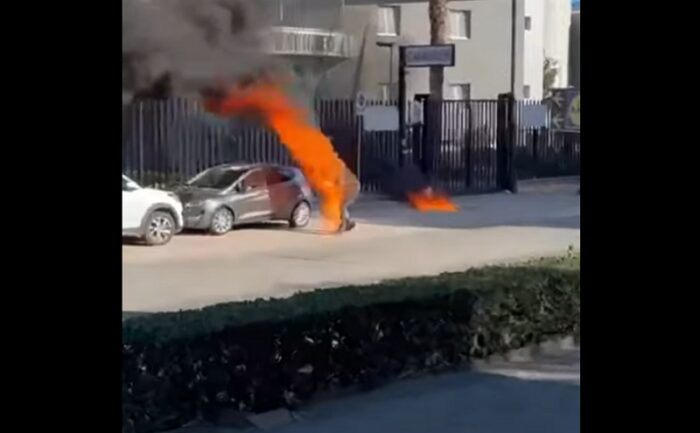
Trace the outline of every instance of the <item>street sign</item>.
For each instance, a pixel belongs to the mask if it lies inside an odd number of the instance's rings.
[[[565,132],[580,132],[580,91],[577,89],[554,89],[549,100],[551,115],[551,125],[553,130]]]
[[[363,115],[364,111],[367,106],[368,97],[362,92],[358,92],[356,96],[355,101],[355,111],[356,115]]]
[[[441,45],[425,45],[401,46],[401,49],[404,50],[404,67],[420,67],[441,66],[445,67],[454,66],[455,62],[455,49],[454,44],[445,44]]]

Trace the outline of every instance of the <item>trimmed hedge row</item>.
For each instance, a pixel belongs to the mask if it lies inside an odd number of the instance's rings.
[[[123,326],[123,391],[124,431],[130,433],[154,432],[177,427],[198,417],[214,421],[224,408],[247,412],[262,412],[282,407],[293,407],[319,391],[352,385],[372,386],[407,372],[442,369],[558,336],[579,334],[580,286],[577,256],[574,267],[570,265],[572,258],[517,266],[491,267],[431,277],[394,280],[368,286],[331,289],[296,295],[288,299],[225,304],[197,311],[159,314],[127,320]]]

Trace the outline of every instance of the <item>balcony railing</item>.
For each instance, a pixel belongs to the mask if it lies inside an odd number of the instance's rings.
[[[285,55],[317,56],[326,57],[347,58],[352,56],[354,50],[352,37],[348,34],[311,28],[285,27],[279,27],[268,29],[263,36],[267,51],[272,54]]]

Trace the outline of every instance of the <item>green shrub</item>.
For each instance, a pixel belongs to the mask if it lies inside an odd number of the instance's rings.
[[[223,304],[199,310],[136,317],[123,322],[123,371],[124,431],[129,432],[152,432],[176,427],[197,417],[214,420],[222,408],[259,412],[295,405],[309,398],[316,392],[351,385],[372,386],[408,371],[443,369],[554,337],[579,333],[580,289],[577,254],[560,259],[544,259],[523,265],[482,268],[430,277],[398,279],[367,286],[352,286],[298,294],[290,298]]]

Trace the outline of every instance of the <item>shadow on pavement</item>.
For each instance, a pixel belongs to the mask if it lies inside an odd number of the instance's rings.
[[[486,373],[455,373],[404,381],[370,393],[318,404],[300,415],[303,420],[271,431],[275,433],[354,433],[360,431],[367,433],[401,432],[406,433],[438,432],[443,433],[576,433],[580,431],[580,387],[575,384],[556,381],[528,380]]]
[[[493,367],[483,366],[487,371],[456,372],[399,380],[370,392],[355,392],[325,396],[295,414],[296,421],[282,421],[280,425],[264,428],[269,433],[382,433],[391,432],[414,433],[436,432],[445,433],[580,433],[580,350],[576,348],[553,355],[538,357],[528,362],[500,362],[493,370],[509,370],[511,375],[497,374],[489,371]],[[223,424],[194,425],[176,430],[172,433],[220,433],[236,426]]]

